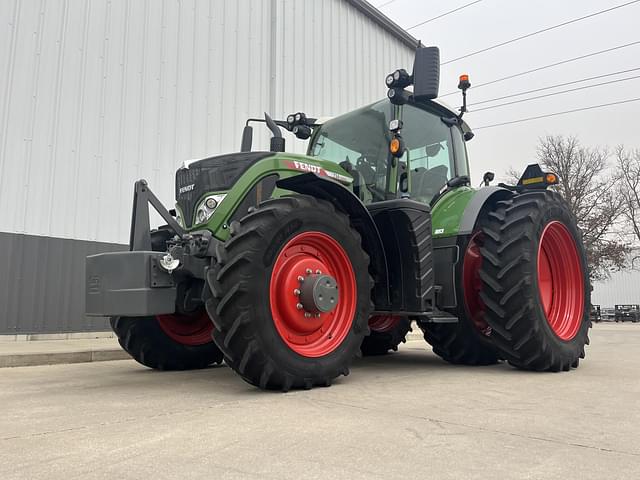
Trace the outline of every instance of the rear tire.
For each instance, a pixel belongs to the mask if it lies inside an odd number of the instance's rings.
[[[211,327],[207,327],[205,321],[210,323],[208,317],[198,318],[199,326],[190,341],[183,336],[181,341],[176,340],[182,338],[173,331],[168,331],[166,326],[168,318],[160,320],[156,317],[113,317],[110,321],[112,329],[116,333],[120,346],[139,363],[151,368],[161,370],[179,370],[200,369],[222,361],[222,353],[210,339]]]
[[[336,376],[348,374],[350,365],[368,331],[367,320],[372,309],[371,298],[372,280],[368,272],[369,258],[362,249],[360,235],[351,227],[348,216],[335,210],[331,203],[308,196],[297,195],[267,201],[232,226],[232,236],[218,249],[217,260],[208,271],[207,280],[213,297],[207,302],[207,310],[214,324],[214,340],[224,354],[225,361],[247,382],[263,389],[276,389],[286,391],[292,388],[310,388],[314,386],[328,386]],[[338,294],[333,309],[325,313],[310,314],[306,286],[314,284],[313,275],[319,272],[335,280]]]
[[[407,333],[411,331],[411,321],[406,317],[396,317],[392,319],[377,317],[373,317],[369,320],[370,334],[364,338],[360,348],[363,356],[374,356],[387,354],[391,351],[397,351],[400,343],[405,343]]]
[[[484,244],[481,250],[483,260],[480,274],[483,284],[481,298],[486,306],[486,319],[492,330],[492,341],[510,363],[518,368],[540,371],[566,371],[576,367],[585,354],[584,348],[588,341],[590,293],[586,256],[580,232],[566,203],[557,193],[550,191],[534,191],[513,196],[509,199],[500,201],[483,226]]]

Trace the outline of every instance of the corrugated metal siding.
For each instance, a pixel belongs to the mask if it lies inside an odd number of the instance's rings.
[[[313,116],[333,116],[385,96],[384,75],[398,67],[411,68],[413,50],[345,0],[2,0],[0,4],[0,232],[13,233],[1,237],[1,249],[11,266],[0,287],[0,333],[59,331],[104,328],[105,323],[83,318],[83,259],[99,241],[99,250],[115,249],[128,241],[133,181],[145,177],[165,204],[172,205],[175,168],[184,160],[238,150],[244,120],[267,111],[277,117],[302,110]],[[256,147],[268,147],[267,129],[256,128]],[[289,139],[288,150],[304,151],[303,143]]]
[[[6,263],[0,276],[0,334],[39,333],[109,330],[106,319],[98,317],[86,317],[84,296],[85,264],[84,260],[86,256],[107,251],[126,250],[127,246],[25,235],[0,233],[0,251],[14,253],[6,258]]]
[[[619,272],[612,275],[611,278],[603,282],[595,282],[593,286],[592,297],[592,303],[601,305],[603,307],[612,307],[617,304],[640,304],[640,271],[628,271],[626,272]]]
[[[384,75],[398,66],[411,67],[412,50],[344,0],[7,0],[0,3],[1,32],[0,53],[0,201],[0,231],[120,243],[126,243],[133,181],[144,176],[165,203],[173,203],[173,172],[183,160],[237,150],[244,120],[267,111],[278,117],[301,110],[317,116],[336,115],[384,96]],[[264,149],[267,145],[266,130],[257,129],[257,139]],[[290,140],[290,148],[301,152],[303,144]]]

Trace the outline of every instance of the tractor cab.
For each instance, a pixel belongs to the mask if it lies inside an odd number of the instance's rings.
[[[452,178],[468,176],[468,163],[463,132],[469,128],[452,121],[456,113],[433,101],[417,102],[412,101],[403,106],[401,114],[403,125],[402,136],[405,148],[397,160],[389,150],[389,145],[394,135],[389,127],[398,107],[386,99],[332,119],[317,128],[310,140],[307,155],[336,163],[354,177],[353,192],[366,204],[398,198],[410,198],[429,205]]]

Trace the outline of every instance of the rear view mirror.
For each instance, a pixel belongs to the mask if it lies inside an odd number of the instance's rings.
[[[250,152],[252,147],[253,129],[250,125],[246,125],[243,129],[240,152]]]
[[[437,98],[439,91],[440,69],[440,59],[438,47],[419,47],[416,51],[414,63],[413,77],[414,89],[413,95],[416,100],[429,100]]]

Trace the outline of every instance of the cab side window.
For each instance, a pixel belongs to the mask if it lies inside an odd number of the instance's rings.
[[[408,152],[402,159],[403,162],[409,162],[410,169],[409,173],[411,198],[424,203],[429,203],[434,198],[449,179],[456,175],[454,149],[451,128],[444,123],[439,116],[411,105],[405,105],[403,115],[404,126],[402,133]]]

